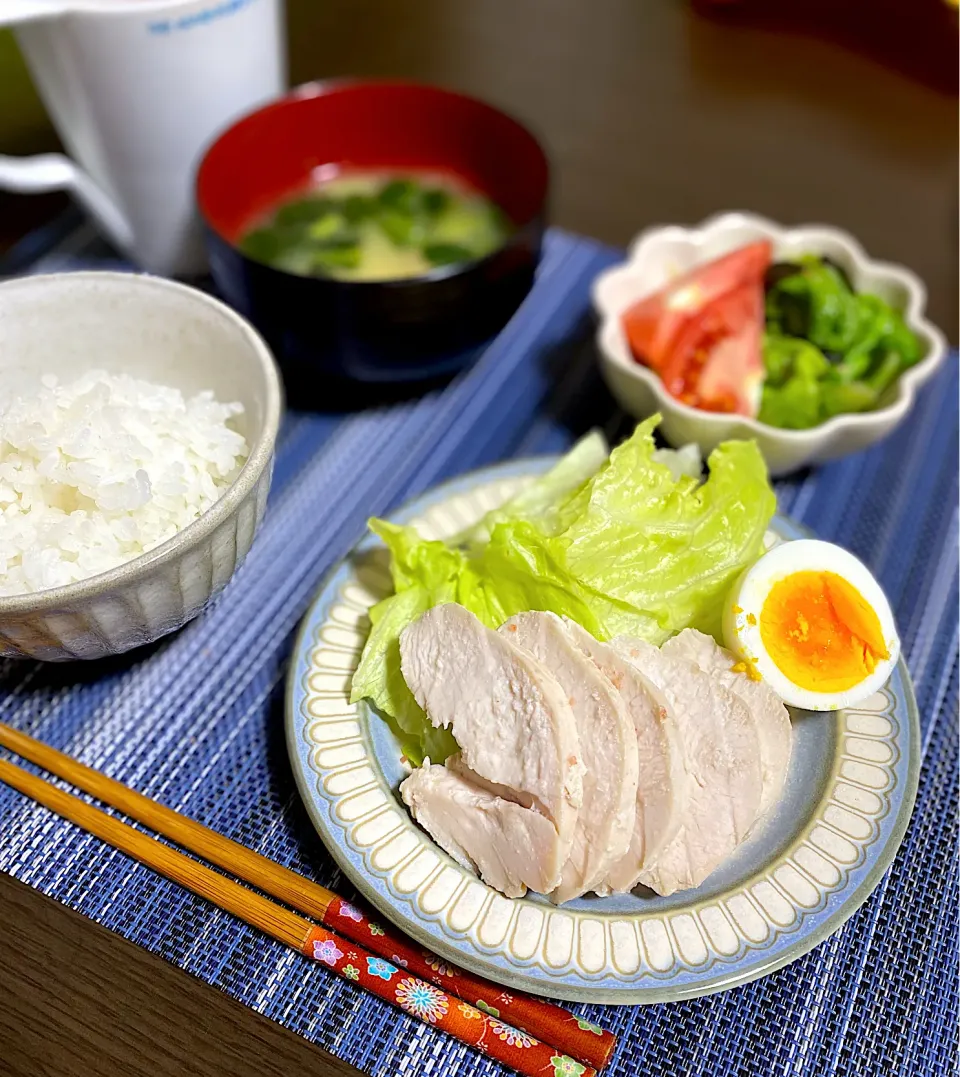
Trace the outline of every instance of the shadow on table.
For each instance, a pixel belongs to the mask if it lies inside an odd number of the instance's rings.
[[[592,312],[587,312],[562,343],[542,352],[537,360],[552,387],[542,409],[548,421],[565,429],[572,439],[579,438],[594,429],[601,429],[612,442],[618,440],[627,426],[631,432],[634,423],[625,421],[624,414],[607,389],[600,372],[599,355],[595,340],[596,322]]]
[[[135,666],[152,658],[176,633],[124,653],[90,661],[40,662],[30,659],[0,659],[0,691],[26,681],[30,692],[44,691],[54,693],[66,688],[95,684],[125,675]]]
[[[418,399],[430,393],[444,389],[455,379],[455,374],[448,374],[434,378],[402,383],[370,383],[339,379],[327,374],[296,374],[286,367],[282,373],[288,408],[300,411],[342,415],[369,409],[399,404]]]

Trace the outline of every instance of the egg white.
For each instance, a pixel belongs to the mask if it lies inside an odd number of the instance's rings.
[[[751,664],[759,675],[788,705],[805,710],[826,711],[855,706],[879,690],[891,675],[900,653],[900,644],[889,603],[879,584],[863,563],[843,548],[821,540],[796,540],[779,545],[762,556],[741,576],[732,589],[724,609],[723,634],[727,647],[743,660]],[[786,577],[801,571],[826,571],[834,573],[849,582],[873,609],[878,617],[889,658],[879,661],[874,671],[857,684],[843,691],[817,692],[797,685],[776,665],[763,644],[760,628],[760,618],[764,603],[774,585]],[[748,623],[751,614],[756,623]]]

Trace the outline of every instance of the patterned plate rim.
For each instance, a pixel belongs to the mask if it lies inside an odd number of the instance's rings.
[[[655,1004],[699,997],[743,985],[775,971],[796,960],[838,931],[876,889],[899,849],[911,817],[919,783],[919,718],[912,684],[902,656],[897,668],[909,727],[907,771],[899,785],[895,819],[884,842],[879,834],[866,843],[868,871],[854,889],[845,893],[842,887],[827,898],[839,896],[839,904],[818,923],[804,930],[801,916],[799,937],[769,960],[763,960],[763,950],[777,939],[754,946],[755,961],[717,976],[695,977],[679,985],[661,981],[641,987],[577,985],[549,978],[533,966],[505,969],[488,960],[498,949],[467,948],[466,935],[435,933],[408,911],[410,902],[394,894],[384,880],[378,880],[364,867],[362,854],[348,848],[344,829],[331,826],[315,784],[320,774],[309,764],[310,747],[303,733],[308,721],[300,708],[307,695],[303,685],[314,646],[312,637],[325,622],[325,606],[331,605],[329,592],[352,555],[377,544],[369,534],[328,571],[302,620],[296,638],[287,676],[285,718],[287,748],[299,793],[313,825],[342,872],[366,900],[411,937],[440,956],[501,985],[569,1001],[614,1004]],[[393,521],[403,522],[421,515],[441,503],[495,481],[530,477],[547,469],[556,457],[537,457],[510,461],[469,472],[434,486],[389,515]],[[362,719],[358,721],[363,742],[369,747],[370,733]],[[807,534],[808,530],[783,517],[784,523]],[[819,800],[813,815],[830,796],[829,789]],[[718,961],[705,965],[702,973],[711,974]],[[737,884],[749,886],[760,873]],[[681,916],[685,907],[669,912]]]

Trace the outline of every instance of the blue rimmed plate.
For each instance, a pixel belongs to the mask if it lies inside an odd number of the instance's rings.
[[[795,713],[792,765],[781,802],[755,835],[698,889],[663,898],[628,894],[606,898],[584,897],[557,908],[539,896],[507,900],[453,861],[412,821],[396,790],[406,773],[398,745],[387,726],[366,703],[349,704],[349,684],[368,630],[367,610],[391,590],[383,552],[370,536],[328,577],[303,622],[288,681],[287,738],[293,770],[312,821],[344,873],[368,900],[400,928],[439,955],[503,985],[568,1000],[631,1004],[664,1002],[693,997],[741,984],[788,964],[837,930],[878,884],[902,840],[915,798],[919,766],[919,726],[912,688],[902,659],[885,689],[857,708],[833,714]],[[470,525],[552,464],[551,459],[521,461],[472,473],[433,490],[394,515],[395,522],[414,523],[425,537],[448,537]],[[802,537],[800,527],[778,516],[768,541]]]

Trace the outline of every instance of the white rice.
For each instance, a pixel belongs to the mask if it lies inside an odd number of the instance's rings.
[[[33,396],[0,403],[0,596],[34,592],[70,583],[109,570],[161,544],[205,513],[235,480],[249,452],[245,438],[227,424],[244,410],[241,404],[219,404],[209,390],[186,401],[179,390],[124,376],[92,371],[64,386],[53,376],[44,376],[41,389]]]

